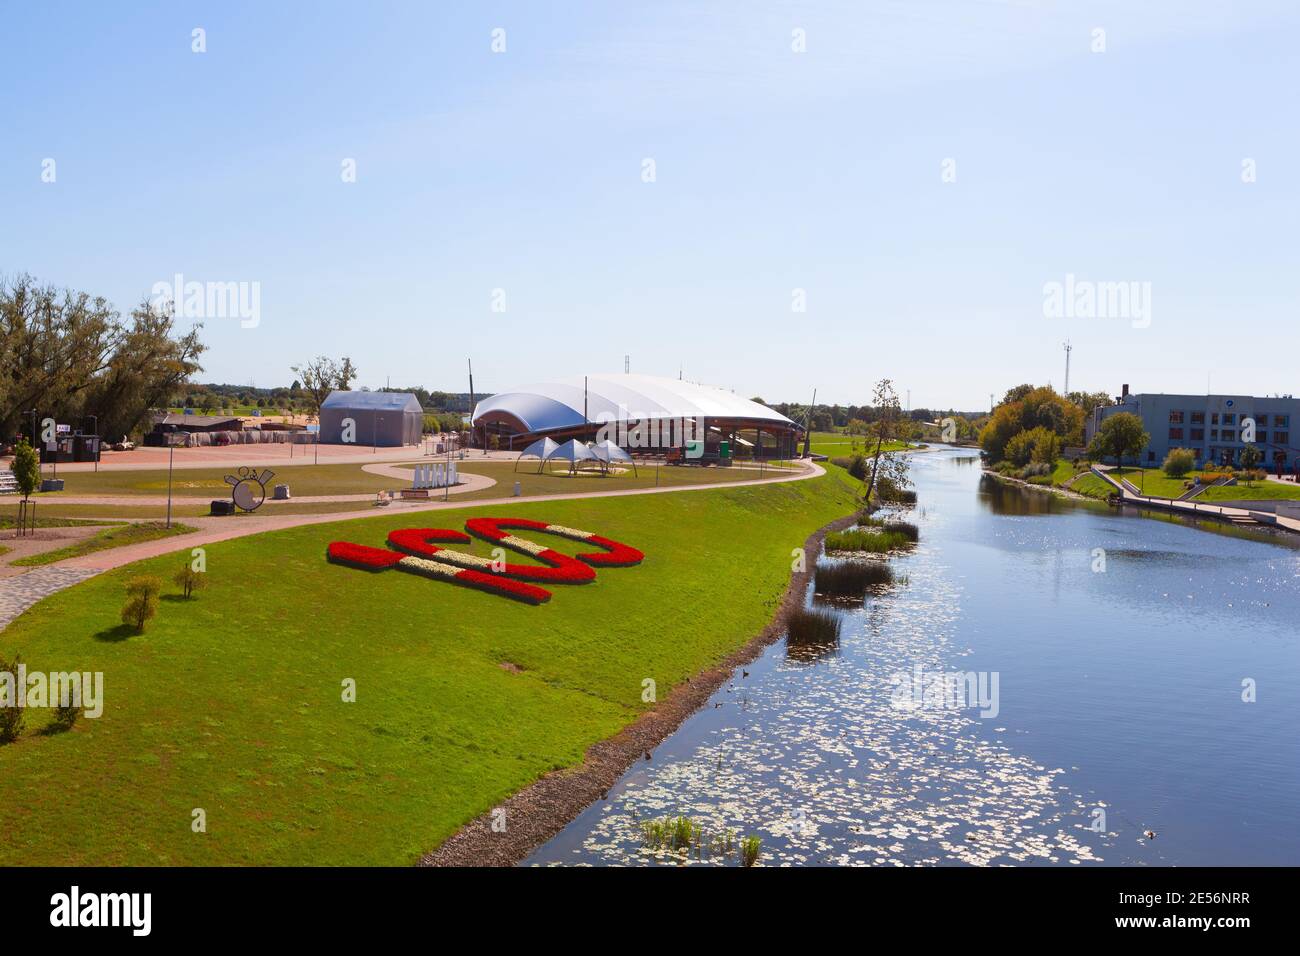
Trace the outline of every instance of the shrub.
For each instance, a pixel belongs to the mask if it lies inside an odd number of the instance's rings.
[[[121,612],[122,622],[135,628],[138,633],[143,633],[147,622],[156,616],[161,583],[157,577],[146,575],[130,578],[126,583],[127,601]]]
[[[895,480],[886,476],[880,476],[876,483],[876,493],[881,501],[896,504],[915,504],[917,500],[916,491],[901,487]]]
[[[1048,486],[1052,485],[1052,480],[1050,476],[1042,475],[1036,475],[1027,479],[1028,483],[1041,486]]]
[[[1195,454],[1192,450],[1185,448],[1173,448],[1167,455],[1162,465],[1162,471],[1171,478],[1182,478],[1192,471],[1195,465]]]
[[[175,575],[173,582],[182,589],[183,595],[187,599],[191,597],[193,592],[201,590],[207,587],[208,582],[205,574],[194,570],[188,561],[182,570]]]
[[[63,731],[70,730],[75,724],[83,712],[83,707],[70,701],[66,707],[60,703],[53,702],[53,715],[50,729],[57,731]]]
[[[0,673],[7,672],[13,675],[13,685],[14,699],[6,703],[10,705],[0,707],[0,743],[7,743],[17,739],[21,732],[25,719],[25,708],[18,705],[17,690],[18,671],[22,661],[21,656],[15,655],[10,661],[0,656]]]
[[[787,642],[792,645],[815,644],[828,644],[838,640],[841,626],[841,618],[834,611],[820,608],[797,608],[791,612],[788,619]]]
[[[893,571],[887,562],[876,560],[864,561],[842,561],[831,563],[820,563],[815,567],[814,586],[815,593],[831,597],[844,597],[861,598],[871,586],[893,583],[894,578]]]

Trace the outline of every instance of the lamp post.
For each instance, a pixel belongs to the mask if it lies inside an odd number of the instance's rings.
[[[98,422],[96,414],[86,416],[94,420],[93,434],[95,437],[95,446],[94,471],[97,472],[100,452],[100,440],[98,434]]]
[[[171,523],[172,495],[172,482],[175,440],[174,432],[168,439],[169,455],[168,492],[166,519],[166,528],[170,529]]]

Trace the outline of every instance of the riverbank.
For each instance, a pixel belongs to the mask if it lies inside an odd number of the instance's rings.
[[[105,712],[61,734],[44,734],[49,715],[32,710],[20,740],[0,747],[0,772],[8,782],[0,823],[15,838],[0,846],[0,864],[133,865],[412,865],[472,821],[557,769],[582,765],[586,753],[670,699],[670,691],[724,661],[769,624],[790,580],[791,551],[808,533],[852,511],[857,484],[835,468],[816,476],[688,491],[675,489],[382,513],[204,543],[209,588],[187,601],[170,584],[189,548],[109,570],[41,601],[6,627],[1,644],[35,669],[104,672]],[[458,528],[475,515],[522,517],[588,530],[642,549],[646,559],[636,567],[599,569],[594,582],[554,587],[551,602],[535,607],[405,573],[366,573],[326,562],[326,545],[339,539],[382,548],[388,532],[413,525]],[[127,577],[151,573],[165,582],[157,616],[141,636],[118,622]],[[188,824],[194,807],[206,809],[209,832],[195,837]],[[538,535],[538,540],[568,553],[589,550],[577,542]],[[490,560],[490,546],[479,541],[457,547]],[[643,698],[647,680],[659,687],[659,706]],[[60,780],[59,800],[48,800],[48,780]],[[100,767],[92,782],[77,768]]]
[[[616,735],[589,748],[580,767],[552,772],[471,822],[420,861],[421,866],[514,866],[559,832],[589,806],[602,798],[623,773],[639,760],[653,761],[653,749],[703,706],[718,688],[785,634],[790,613],[802,607],[826,534],[854,525],[856,514],[851,514],[817,529],[804,543],[805,570],[793,572],[772,621],[752,639],[714,667],[686,679],[669,697]]]

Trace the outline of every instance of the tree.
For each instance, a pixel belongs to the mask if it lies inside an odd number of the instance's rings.
[[[22,662],[21,656],[15,655],[10,661],[0,656],[0,673],[9,673],[13,682],[10,686],[14,695],[12,700],[5,699],[0,707],[0,743],[7,743],[17,739],[21,732],[25,719],[25,708],[19,701],[17,694],[18,673]]]
[[[895,453],[884,449],[885,444],[898,441],[911,431],[911,422],[904,423],[901,404],[890,379],[882,379],[873,388],[873,404],[879,415],[868,427],[868,434],[876,440],[870,477],[866,485],[864,497],[869,506],[882,480],[886,481],[893,488],[904,489],[910,486],[906,461]]]
[[[1262,454],[1258,447],[1252,444],[1247,444],[1242,450],[1239,457],[1241,467],[1246,470],[1253,470],[1258,467],[1263,458]]]
[[[192,597],[194,593],[207,587],[208,582],[205,573],[195,570],[188,561],[182,569],[173,577],[173,582],[182,589],[183,596],[188,599]]]
[[[1195,461],[1195,454],[1192,450],[1185,448],[1173,448],[1167,455],[1162,464],[1162,471],[1171,478],[1182,478],[1194,469]]]
[[[125,324],[108,301],[80,292],[39,285],[30,276],[0,282],[0,434],[13,435],[25,411],[33,409],[63,422],[77,422],[94,415],[102,435],[132,433],[150,409],[170,399],[179,385],[200,368],[196,360],[204,349],[198,338],[198,325],[182,336],[175,336],[171,304],[141,303]]]
[[[147,622],[156,616],[161,583],[157,577],[146,575],[130,578],[126,583],[127,601],[121,612],[121,619],[124,624],[134,627],[137,633],[143,633]]]
[[[357,370],[351,362],[350,358],[345,357],[338,363],[325,356],[318,356],[314,359],[299,366],[292,366],[291,369],[298,377],[307,394],[309,407],[313,416],[319,419],[320,407],[331,392],[336,389],[346,391],[357,375]]]
[[[1144,430],[1141,418],[1134,414],[1126,412],[1120,412],[1104,419],[1089,448],[1089,455],[1097,460],[1113,456],[1122,467],[1124,457],[1129,454],[1136,459],[1150,442],[1150,435]]]
[[[25,500],[29,499],[31,494],[37,490],[40,482],[40,468],[39,459],[35,450],[25,439],[21,439],[16,445],[13,459],[10,465],[10,470],[14,474],[17,485]]]

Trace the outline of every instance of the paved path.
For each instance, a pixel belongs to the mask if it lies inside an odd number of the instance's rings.
[[[1124,501],[1182,513],[1193,516],[1218,517],[1236,524],[1270,526],[1280,527],[1293,531],[1300,531],[1300,520],[1286,517],[1272,513],[1198,502],[1194,499],[1172,499],[1141,495],[1128,480],[1109,475],[1110,466],[1094,464],[1091,470],[1117,489]]]
[[[30,606],[53,593],[100,573],[94,569],[72,568],[49,566],[32,570],[25,574],[0,580],[0,630]]]

